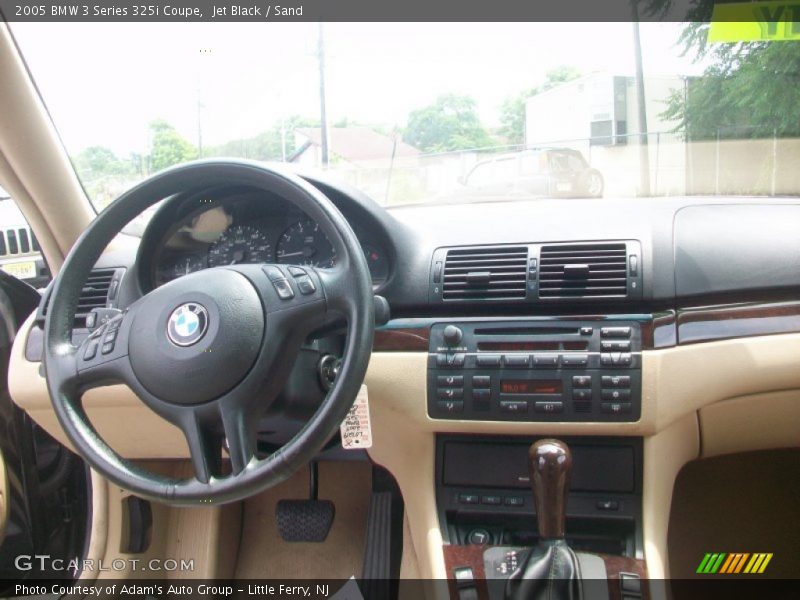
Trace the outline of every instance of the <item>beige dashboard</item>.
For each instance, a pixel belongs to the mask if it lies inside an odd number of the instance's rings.
[[[423,578],[440,578],[445,576],[434,490],[435,433],[583,435],[643,436],[644,440],[644,473],[643,516],[645,556],[651,578],[667,576],[666,545],[670,501],[675,477],[682,466],[694,458],[723,453],[800,445],[800,370],[796,367],[800,351],[800,334],[793,333],[709,342],[642,352],[642,416],[637,423],[534,423],[446,421],[431,419],[426,412],[427,353],[423,352],[373,352],[367,376],[374,442],[369,455],[393,474],[403,492],[411,540],[405,551],[413,553]],[[83,402],[98,431],[120,455],[132,459],[183,458],[189,455],[181,432],[146,408],[126,386],[112,386],[89,391]],[[24,346],[33,318],[27,320],[13,347],[9,386],[14,401],[55,438],[69,445],[52,409],[40,363],[25,360]]]

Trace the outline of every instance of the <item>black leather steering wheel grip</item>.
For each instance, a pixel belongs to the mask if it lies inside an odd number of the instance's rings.
[[[75,449],[104,477],[143,497],[175,504],[219,503],[240,500],[278,483],[306,464],[334,434],[355,398],[368,366],[374,329],[374,308],[371,277],[358,240],[337,208],[316,188],[291,173],[248,161],[214,161],[193,162],[159,173],[122,195],[94,220],[73,247],[55,281],[46,317],[44,360],[48,387],[56,415]],[[73,320],[82,284],[105,248],[130,220],[161,199],[177,194],[233,185],[268,191],[289,201],[318,223],[335,249],[338,263],[331,269],[304,268],[314,292],[300,291],[292,273],[282,265],[241,265],[221,267],[193,273],[162,286],[126,306],[118,316],[77,347],[72,342]],[[196,477],[180,481],[157,475],[116,454],[95,431],[80,401],[87,389],[113,383],[127,384],[149,408],[184,431]],[[262,459],[256,454],[257,423],[282,390],[303,341],[316,329],[341,317],[347,321],[347,334],[339,376],[313,417],[283,448]]]

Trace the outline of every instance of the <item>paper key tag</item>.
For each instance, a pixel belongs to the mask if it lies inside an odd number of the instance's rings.
[[[341,425],[340,430],[343,449],[347,450],[366,449],[372,447],[372,438],[367,389],[367,386],[362,384],[355,401]]]

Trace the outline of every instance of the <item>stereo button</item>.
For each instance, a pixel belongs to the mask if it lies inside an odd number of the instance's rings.
[[[592,389],[573,389],[572,394],[573,400],[580,401],[584,401],[591,400],[592,396]]]
[[[572,382],[573,388],[591,388],[592,382],[592,376],[572,376]]]
[[[464,381],[464,377],[459,375],[446,375],[442,376],[437,376],[437,383],[439,386],[450,387],[459,387],[463,386]]]
[[[614,414],[627,413],[631,413],[631,403],[615,402],[607,403],[609,402],[602,402],[601,405],[601,411],[604,413]]]
[[[564,354],[561,358],[561,362],[562,366],[567,367],[580,367],[587,366],[588,362],[588,355],[584,354]]]
[[[500,408],[501,412],[512,413],[526,413],[528,410],[528,402],[515,400],[516,401],[500,401]]]
[[[549,402],[551,401],[536,401],[534,407],[535,412],[542,413],[559,413],[563,412],[563,402],[557,401]]]
[[[450,414],[461,413],[463,410],[463,401],[443,401],[441,400],[437,402],[438,411]]]
[[[533,362],[534,366],[539,367],[544,367],[557,366],[559,361],[559,356],[556,354],[538,354],[534,355]]]
[[[630,388],[630,376],[620,376],[602,376],[601,383],[603,388]]]
[[[473,388],[486,388],[490,387],[491,383],[491,376],[486,376],[481,375],[479,376],[472,376],[472,384]]]
[[[630,341],[601,341],[601,350],[605,352],[630,352],[631,348],[631,344]]]
[[[601,330],[601,337],[606,338],[629,338],[631,335],[631,327],[602,327]]]
[[[504,361],[506,367],[517,368],[527,368],[529,365],[529,356],[525,355],[506,355]]]
[[[463,388],[438,388],[438,398],[448,400],[453,399],[462,399],[464,394]]]
[[[632,363],[632,357],[631,353],[619,353],[615,358],[614,364],[622,366],[630,366]]]
[[[477,365],[483,367],[499,367],[501,363],[501,355],[477,355]]]
[[[604,401],[629,401],[631,397],[631,391],[628,389],[603,389],[601,392],[601,399]]]

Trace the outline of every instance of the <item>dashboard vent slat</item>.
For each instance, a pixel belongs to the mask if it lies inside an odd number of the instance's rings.
[[[115,273],[115,269],[95,269],[89,275],[79,297],[78,306],[76,313],[76,318],[85,317],[92,309],[105,307],[108,301],[108,296],[110,285]]]
[[[539,299],[588,299],[625,298],[628,294],[627,259],[627,248],[624,242],[592,243],[543,245],[540,252]]]
[[[446,301],[458,301],[525,300],[527,292],[526,282],[528,259],[528,248],[524,246],[495,246],[448,249],[445,260],[443,276],[442,299]]]

